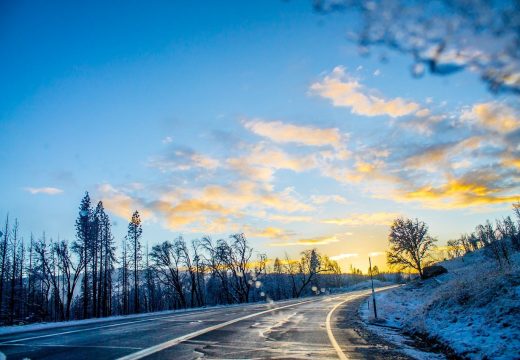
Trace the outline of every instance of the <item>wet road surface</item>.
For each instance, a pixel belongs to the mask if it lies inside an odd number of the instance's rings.
[[[122,359],[126,360],[141,359],[293,359],[409,359],[397,352],[391,345],[363,330],[357,315],[360,302],[369,292],[364,290],[338,295],[331,295],[265,304],[251,304],[163,314],[153,314],[136,318],[127,318],[42,330],[0,336],[0,350],[9,359]]]

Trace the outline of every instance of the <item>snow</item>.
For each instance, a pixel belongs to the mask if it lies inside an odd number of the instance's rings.
[[[369,324],[370,330],[378,332],[387,331],[401,337],[402,332],[425,335],[450,349],[459,356],[470,359],[520,359],[520,253],[513,254],[511,266],[501,270],[495,262],[480,252],[468,254],[464,257],[444,262],[440,264],[448,269],[448,273],[435,278],[422,281],[416,281],[396,289],[376,295],[379,319],[381,324],[402,329],[398,331]],[[360,310],[365,319],[369,321],[373,317],[366,308],[366,302]],[[406,336],[398,341],[405,342]]]

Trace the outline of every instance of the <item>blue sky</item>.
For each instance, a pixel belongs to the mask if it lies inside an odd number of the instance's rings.
[[[490,94],[475,74],[465,72],[447,77],[427,76],[419,80],[410,77],[410,58],[388,52],[388,62],[381,62],[378,56],[360,57],[355,44],[346,39],[347,24],[356,20],[343,13],[324,15],[314,13],[310,2],[233,2],[219,3],[167,2],[141,6],[134,2],[76,4],[35,2],[3,4],[0,26],[0,164],[0,216],[10,215],[19,218],[24,234],[46,232],[49,236],[73,239],[78,204],[86,189],[96,201],[102,199],[115,221],[114,233],[118,242],[123,238],[130,213],[136,208],[144,214],[144,239],[152,244],[183,234],[188,240],[209,233],[216,237],[244,230],[256,249],[272,256],[295,255],[306,247],[315,246],[329,255],[365,269],[368,253],[378,253],[376,264],[383,264],[389,220],[398,215],[422,218],[441,243],[471,229],[480,222],[509,214],[512,201],[519,196],[518,131],[519,123],[515,100]]]

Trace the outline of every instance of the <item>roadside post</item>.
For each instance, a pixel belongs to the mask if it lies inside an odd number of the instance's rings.
[[[374,286],[373,279],[371,262],[371,258],[369,256],[369,261],[370,273],[372,289],[372,294],[374,313],[375,319],[377,319],[377,312],[376,303]]]

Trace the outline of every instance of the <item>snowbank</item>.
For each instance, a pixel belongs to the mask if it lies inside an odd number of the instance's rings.
[[[449,272],[441,276],[423,281],[416,281],[391,291],[377,294],[378,313],[381,324],[402,329],[407,333],[425,335],[445,346],[461,357],[471,359],[520,359],[520,254],[514,254],[511,267],[501,270],[493,260],[480,252],[469,254],[464,257],[441,263]],[[362,315],[369,317],[368,311],[362,311]]]

